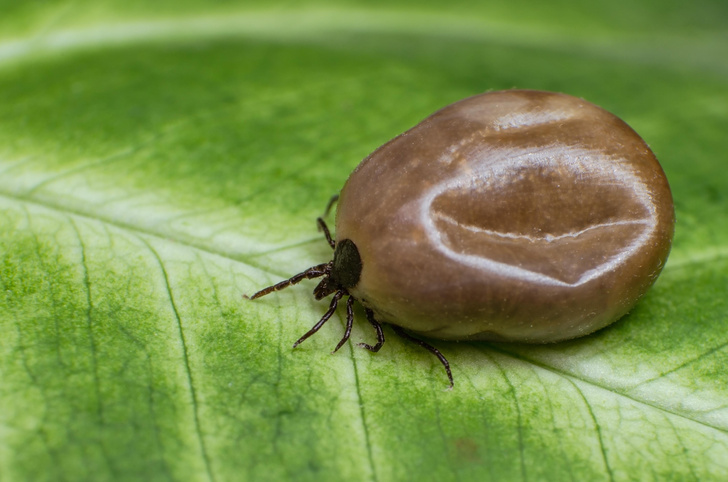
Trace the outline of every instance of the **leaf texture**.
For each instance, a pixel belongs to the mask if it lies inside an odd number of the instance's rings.
[[[521,0],[473,6],[457,1],[447,10],[414,2],[306,6],[156,2],[0,2],[0,132],[0,480],[560,480],[722,480],[728,477],[728,389],[723,378],[728,359],[728,218],[725,133],[728,128],[728,54],[723,31],[728,12],[725,2],[703,1],[693,4],[620,1],[569,9],[564,5]],[[619,115],[644,137],[660,159],[672,186],[678,221],[672,255],[658,282],[634,311],[613,326],[583,339],[547,346],[436,342],[453,366],[456,388],[450,392],[441,366],[426,353],[392,336],[376,356],[347,343],[334,357],[329,354],[343,333],[342,313],[294,351],[290,345],[323,315],[326,306],[314,301],[307,284],[252,302],[241,297],[331,257],[314,221],[363,156],[442,106],[474,93],[514,87],[553,90],[581,96]],[[352,342],[375,339],[360,311]]]

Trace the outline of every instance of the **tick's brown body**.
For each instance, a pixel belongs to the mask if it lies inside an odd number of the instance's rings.
[[[349,239],[359,248],[363,267],[359,283],[348,291],[381,319],[433,338],[502,340],[525,342],[553,342],[582,336],[608,325],[624,315],[650,287],[664,265],[670,249],[674,223],[673,204],[667,180],[657,160],[643,140],[621,119],[583,100],[562,94],[513,90],[478,95],[447,106],[375,151],[356,168],[341,191],[336,220],[336,240]]]

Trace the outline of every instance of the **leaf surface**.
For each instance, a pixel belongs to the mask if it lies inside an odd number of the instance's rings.
[[[724,2],[612,2],[572,8],[570,3],[522,0],[475,6],[455,1],[449,8],[417,2],[290,5],[175,2],[0,2],[0,125],[0,480],[721,480],[728,477],[728,389],[724,380],[728,338],[728,183],[725,133],[728,129],[728,49],[724,31],[728,10]],[[647,140],[661,161],[672,186],[678,221],[672,255],[658,282],[632,313],[611,327],[583,339],[547,346],[438,342],[453,367],[456,389],[449,392],[442,368],[429,354],[400,340],[388,329],[386,346],[375,356],[348,343],[334,357],[329,354],[343,333],[342,313],[296,350],[290,347],[327,309],[313,300],[308,283],[253,302],[241,297],[331,257],[314,221],[357,163],[378,146],[446,104],[479,92],[516,87],[560,91],[585,98],[621,116]],[[375,340],[360,311],[352,342]]]

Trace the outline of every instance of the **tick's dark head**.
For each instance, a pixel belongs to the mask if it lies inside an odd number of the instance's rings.
[[[314,290],[314,295],[317,301],[337,291],[343,290],[347,292],[351,288],[356,286],[361,276],[362,266],[361,258],[358,250],[355,244],[349,239],[344,239],[336,244],[333,261],[330,264],[330,271]]]

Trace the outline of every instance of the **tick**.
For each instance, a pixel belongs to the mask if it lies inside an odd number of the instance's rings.
[[[396,333],[431,351],[443,363],[452,388],[453,380],[447,359],[434,347],[409,333],[442,340],[483,340],[526,343],[550,343],[584,336],[611,324],[627,313],[653,284],[668,258],[674,229],[674,209],[670,189],[663,170],[647,144],[622,120],[589,102],[564,94],[527,90],[510,90],[476,95],[445,107],[371,153],[351,174],[339,195],[334,238],[321,217],[317,221],[334,252],[333,259],[253,294],[252,300],[309,279],[322,278],[312,293],[317,300],[333,295],[328,311],[293,347],[317,332],[332,317],[341,299],[346,298],[346,330],[334,353],[349,339],[354,318],[353,303],[359,301],[377,335],[376,345],[358,344],[374,353],[380,349],[385,339],[380,321],[390,324]]]

